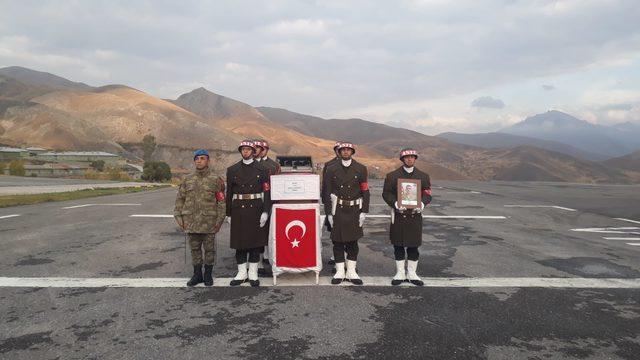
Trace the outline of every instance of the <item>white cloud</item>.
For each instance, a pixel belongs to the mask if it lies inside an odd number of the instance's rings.
[[[501,109],[505,107],[505,103],[502,100],[494,98],[490,96],[485,96],[474,99],[471,103],[471,106],[474,107],[478,108],[482,108]]]
[[[491,0],[483,2],[434,0],[390,2],[303,2],[287,1],[247,3],[233,1],[172,3],[168,2],[129,2],[116,0],[107,2],[15,2],[0,14],[0,66],[22,65],[96,85],[121,82],[161,97],[175,98],[192,85],[205,86],[227,96],[256,105],[277,106],[321,116],[341,114],[384,122],[417,121],[421,128],[436,132],[452,126],[472,130],[495,130],[511,120],[506,116],[530,116],[553,107],[569,109],[576,114],[587,113],[610,120],[634,117],[630,109],[627,115],[597,109],[608,104],[638,102],[634,93],[640,91],[640,29],[637,25],[640,9],[635,0],[531,1]],[[473,100],[488,94],[498,94],[505,106],[499,111],[479,111],[468,106]]]
[[[274,24],[267,26],[267,29],[275,34],[287,36],[319,36],[325,34],[326,30],[326,25],[323,20],[303,19],[298,19],[294,20],[288,20],[280,21]]]

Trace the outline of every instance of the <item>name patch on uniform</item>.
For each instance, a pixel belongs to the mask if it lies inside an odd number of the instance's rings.
[[[364,182],[360,183],[360,190],[363,191],[368,191],[369,189],[368,183],[367,182]]]

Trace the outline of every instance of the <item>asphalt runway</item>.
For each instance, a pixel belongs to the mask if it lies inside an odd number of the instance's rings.
[[[365,221],[365,236],[360,242],[359,273],[365,280],[365,287],[314,285],[310,278],[282,278],[283,286],[270,287],[271,278],[262,278],[262,288],[224,286],[228,278],[235,275],[235,260],[228,246],[228,224],[224,225],[217,239],[216,287],[183,288],[192,268],[185,261],[185,240],[171,217],[175,188],[89,199],[0,209],[0,357],[15,359],[74,359],[241,358],[246,359],[331,358],[514,359],[525,358],[638,359],[640,345],[640,186],[587,185],[558,183],[462,182],[435,182],[433,206],[426,208],[419,272],[428,286],[388,286],[395,271],[392,248],[388,242],[388,209],[380,197],[381,183],[372,182],[372,216]],[[120,287],[73,285],[76,280],[142,283]],[[328,260],[331,250],[326,233],[323,237],[323,258]],[[332,274],[327,265],[321,272],[324,283]],[[58,278],[68,278],[65,283],[51,287]],[[31,285],[35,278],[49,285]]]
[[[65,192],[92,189],[98,189],[151,186],[156,186],[159,184],[142,182],[123,182],[103,180],[74,179],[52,178],[24,177],[8,176],[0,176],[0,196],[11,195],[40,194]]]

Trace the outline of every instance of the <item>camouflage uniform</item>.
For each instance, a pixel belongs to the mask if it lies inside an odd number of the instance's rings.
[[[209,167],[202,170],[197,170],[186,177],[180,185],[176,199],[174,211],[174,216],[179,225],[182,219],[184,229],[188,234],[191,249],[193,266],[203,264],[202,247],[205,253],[204,264],[213,266],[215,259],[215,235],[219,230],[225,218],[225,185],[224,180],[209,169]]]

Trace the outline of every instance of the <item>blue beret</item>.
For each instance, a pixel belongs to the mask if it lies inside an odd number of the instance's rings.
[[[194,152],[194,159],[195,161],[196,157],[204,155],[205,156],[209,157],[209,155],[208,151],[203,149],[199,149]]]

